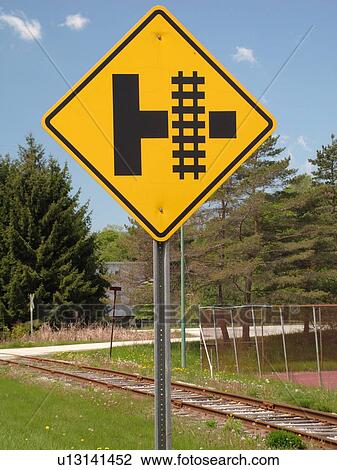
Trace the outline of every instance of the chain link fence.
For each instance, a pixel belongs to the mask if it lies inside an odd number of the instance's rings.
[[[200,330],[201,360],[202,367],[209,367],[212,375],[215,370],[257,375],[261,377],[276,377],[305,384],[337,389],[337,305],[311,305],[249,305],[225,307],[212,306],[199,308]]]

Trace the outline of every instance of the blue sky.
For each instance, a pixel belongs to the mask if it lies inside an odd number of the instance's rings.
[[[336,50],[337,40],[337,1],[311,0],[240,0],[236,2],[225,0],[168,0],[163,3],[251,93],[258,97],[271,82],[279,69],[308,29],[313,26],[306,38],[272,84],[262,101],[279,122],[277,131],[292,157],[292,165],[302,171],[310,171],[307,159],[323,144],[329,142],[331,132],[337,133],[337,93],[336,88],[337,66]],[[0,153],[15,155],[18,144],[24,142],[25,135],[30,131],[46,148],[47,152],[56,156],[61,164],[68,163],[73,180],[74,189],[82,188],[82,201],[90,200],[94,231],[109,224],[122,224],[127,222],[128,215],[84,170],[43,131],[40,124],[41,116],[67,91],[68,86],[43,53],[41,47],[45,49],[71,86],[94,64],[157,2],[146,0],[21,0],[0,1],[0,27],[1,91],[0,120],[1,126]],[[26,21],[42,47],[27,34]]]

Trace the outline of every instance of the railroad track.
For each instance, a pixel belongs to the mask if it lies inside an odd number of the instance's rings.
[[[322,447],[337,449],[337,415],[317,411],[285,404],[280,404],[249,397],[232,394],[181,382],[172,382],[172,404],[177,408],[183,411],[193,411],[217,418],[225,419],[230,416],[244,421],[247,425],[266,430],[276,429],[288,430],[309,439],[319,442]],[[0,363],[13,365],[31,369],[65,379],[88,383],[110,389],[124,390],[143,395],[154,396],[154,382],[152,378],[130,373],[76,364],[66,361],[28,356],[15,356],[15,359],[0,359]]]

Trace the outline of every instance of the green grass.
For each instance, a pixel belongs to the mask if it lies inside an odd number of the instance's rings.
[[[93,388],[65,385],[59,382],[47,381],[36,383],[37,374],[31,373],[13,377],[13,372],[7,366],[0,369],[0,389],[1,403],[0,426],[0,449],[153,449],[153,400],[149,398],[136,397],[130,393],[97,390]],[[261,437],[246,435],[240,424],[233,420],[221,426],[217,424],[200,421],[191,422],[175,416],[173,423],[173,449],[248,449],[265,448],[264,441]]]
[[[337,413],[337,393],[333,391],[291,383],[269,378],[258,379],[255,374],[237,374],[233,372],[215,372],[214,379],[210,379],[209,370],[200,368],[200,352],[198,343],[188,343],[187,360],[187,370],[181,369],[180,364],[180,347],[179,343],[172,343],[172,379],[185,381],[214,387],[224,391],[233,392],[267,400],[282,402],[324,411]],[[83,352],[60,353],[54,356],[62,359],[90,364],[96,366],[111,367],[115,369],[136,372],[146,375],[153,376],[153,345],[138,345],[134,346],[117,347],[113,349],[113,358],[111,363],[108,351],[104,350]]]

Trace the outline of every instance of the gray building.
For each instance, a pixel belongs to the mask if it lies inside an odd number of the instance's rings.
[[[131,315],[133,305],[147,301],[147,292],[152,291],[152,280],[148,273],[148,267],[146,263],[142,262],[131,262],[127,261],[119,262],[112,261],[105,263],[109,280],[111,285],[121,287],[121,292],[117,292],[116,306],[116,316],[124,316],[128,311]],[[108,291],[107,294],[109,299],[109,303],[113,304],[114,291]]]

